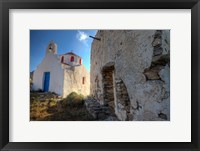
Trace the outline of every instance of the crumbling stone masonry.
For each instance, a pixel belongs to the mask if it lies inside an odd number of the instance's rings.
[[[153,121],[170,120],[170,30],[99,30],[95,37],[101,40],[94,40],[92,44],[91,57],[91,66],[90,79],[91,84],[90,91],[94,98],[102,105],[108,106],[110,111],[117,116],[119,120]]]

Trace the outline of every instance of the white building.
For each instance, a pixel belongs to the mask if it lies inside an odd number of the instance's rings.
[[[86,69],[82,63],[82,58],[72,52],[69,52],[65,54],[59,55],[57,53],[57,45],[52,41],[51,41],[48,46],[46,50],[46,54],[44,58],[37,68],[34,72],[33,77],[33,90],[39,90],[54,92],[63,97],[65,97],[72,92],[76,92],[85,96],[89,95],[90,93],[90,74]]]

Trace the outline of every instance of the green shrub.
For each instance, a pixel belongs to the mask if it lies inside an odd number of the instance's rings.
[[[64,100],[64,101],[66,105],[66,106],[73,107],[82,107],[84,104],[84,96],[80,94],[75,93],[77,92],[73,92],[69,94]]]

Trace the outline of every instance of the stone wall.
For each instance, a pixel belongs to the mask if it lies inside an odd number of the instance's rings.
[[[90,90],[92,95],[102,104],[108,104],[114,111],[119,120],[170,120],[170,47],[170,31],[168,30],[120,30],[99,30],[95,36],[101,40],[94,40],[92,44],[91,53],[91,85]]]

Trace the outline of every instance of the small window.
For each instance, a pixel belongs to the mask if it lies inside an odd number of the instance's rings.
[[[82,59],[80,59],[79,62],[79,64],[82,64]]]
[[[83,77],[82,80],[82,84],[85,84],[85,77]]]
[[[61,59],[61,63],[65,62],[64,61],[64,56],[62,56]]]
[[[70,61],[70,62],[74,62],[74,56],[71,56]]]

